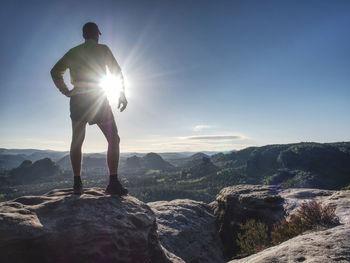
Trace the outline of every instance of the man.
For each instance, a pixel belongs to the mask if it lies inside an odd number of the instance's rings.
[[[86,124],[97,124],[108,141],[107,162],[110,174],[109,183],[105,192],[109,194],[122,196],[128,193],[127,189],[123,187],[118,179],[117,173],[119,162],[119,144],[120,140],[117,128],[111,108],[105,94],[99,84],[101,79],[106,75],[108,70],[115,75],[119,75],[122,81],[122,89],[119,100],[118,107],[122,111],[126,108],[127,102],[124,91],[124,84],[121,69],[109,48],[106,45],[98,44],[101,33],[98,27],[95,23],[90,22],[83,25],[83,36],[86,42],[69,50],[54,66],[51,71],[52,78],[56,86],[62,94],[70,98],[70,116],[72,120],[72,139],[70,153],[71,162],[74,175],[74,181],[73,192],[76,194],[83,194],[83,188],[81,177],[82,146],[85,136]],[[69,67],[71,82],[74,88],[70,91],[64,82],[63,75]]]

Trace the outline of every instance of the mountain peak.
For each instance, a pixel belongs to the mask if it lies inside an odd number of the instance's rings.
[[[133,156],[126,159],[126,167],[129,169],[141,168],[148,169],[167,169],[173,167],[173,166],[162,158],[159,154],[153,152],[151,152],[142,157]]]
[[[196,153],[191,156],[190,157],[191,160],[196,160],[206,158],[210,158],[209,155],[205,154],[201,152],[197,152],[199,153]]]

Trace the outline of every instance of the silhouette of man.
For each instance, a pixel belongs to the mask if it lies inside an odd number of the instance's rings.
[[[120,67],[109,48],[105,45],[98,43],[101,33],[98,27],[95,23],[90,22],[83,25],[83,36],[86,42],[69,50],[54,66],[51,71],[52,78],[56,86],[62,94],[70,98],[70,115],[72,122],[72,139],[70,151],[70,155],[72,167],[74,174],[74,181],[73,192],[76,194],[83,194],[83,188],[81,177],[82,146],[85,136],[86,124],[97,124],[106,138],[108,143],[107,159],[110,175],[110,180],[105,192],[109,194],[122,196],[127,194],[128,190],[122,186],[118,178],[117,172],[119,163],[119,144],[120,140],[117,128],[112,111],[106,96],[99,84],[102,77],[107,74],[107,67],[111,74],[119,75],[122,81],[122,90],[120,93],[118,108],[121,112],[127,107],[127,101],[125,96],[123,76]],[[64,82],[63,75],[69,67],[70,73],[70,79],[74,88],[70,91]]]

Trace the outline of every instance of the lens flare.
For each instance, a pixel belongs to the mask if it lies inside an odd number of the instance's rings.
[[[120,92],[122,91],[122,87],[121,78],[112,74],[108,71],[107,70],[107,74],[101,79],[100,84],[100,85],[104,91],[110,103],[115,104],[117,103],[119,96]]]

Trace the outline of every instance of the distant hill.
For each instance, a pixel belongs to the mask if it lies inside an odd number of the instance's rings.
[[[6,170],[14,168],[21,164],[25,160],[30,160],[33,162],[45,158],[49,158],[59,164],[62,168],[67,169],[71,169],[69,157],[69,151],[40,150],[36,149],[12,149],[0,148],[0,172]],[[187,161],[186,159],[196,152],[164,152],[162,153],[157,153],[164,160],[176,166],[177,163],[180,163],[181,165]],[[125,168],[125,163],[127,158],[135,156],[140,157],[145,157],[148,153],[126,152],[122,152],[120,155],[120,164],[121,168]],[[84,153],[83,156],[93,158],[106,158],[106,152],[102,152],[98,153]],[[92,163],[96,160],[91,159],[86,163],[88,169],[92,169],[90,163]],[[202,153],[204,153],[210,156],[217,153],[212,151],[207,151]]]
[[[0,171],[8,170],[19,166],[25,159],[26,161],[26,156],[21,154],[0,154]]]
[[[36,161],[40,159],[47,158],[49,158],[55,161],[61,158],[68,153],[70,152],[66,151],[59,151],[47,150],[27,149],[10,149],[0,148],[0,155],[20,155],[25,156],[26,160]]]
[[[37,151],[41,151],[40,150],[34,149],[12,149],[0,148],[0,154],[15,155],[21,154],[25,155],[29,155]]]
[[[168,169],[174,167],[170,163],[164,160],[159,154],[153,153],[149,153],[142,157],[133,156],[126,159],[125,169],[141,169],[139,168],[148,169],[152,169],[163,170]]]
[[[133,156],[128,158],[122,157],[120,159],[120,170],[124,170],[122,171],[133,169],[131,170],[140,169],[158,169],[162,170],[174,167],[159,155],[154,153],[147,153],[143,157]],[[100,170],[107,170],[108,168],[106,160],[106,155],[92,154],[94,155],[88,154],[84,154],[82,164],[82,169],[84,172],[93,171],[100,173]],[[64,169],[71,170],[71,164],[70,157],[71,156],[67,155],[57,161],[57,164]],[[103,157],[97,157],[101,155]]]
[[[23,161],[20,166],[9,171],[9,175],[6,179],[12,184],[30,184],[36,182],[40,180],[46,181],[51,179],[49,177],[55,176],[60,174],[60,169],[58,165],[48,158],[44,158],[33,163],[29,160]]]
[[[234,170],[239,170],[245,174],[248,183],[256,183],[279,184],[288,187],[308,187],[326,189],[338,189],[350,184],[350,142],[341,142],[339,143],[302,143],[292,144],[270,145],[259,147],[251,147],[229,154],[216,156],[213,162],[222,168],[230,168]]]
[[[191,167],[199,163],[200,163],[203,158],[210,158],[210,156],[202,152],[198,152],[196,153],[191,153],[191,155],[177,159],[172,159],[166,160],[170,163],[175,166],[178,167],[186,168]]]
[[[61,168],[66,169],[72,169],[71,167],[71,163],[70,156],[69,154],[67,155],[66,155],[60,159],[56,162]]]
[[[337,143],[301,143],[268,145],[260,147],[251,147],[237,151],[209,155],[204,152],[195,153],[179,159],[171,159],[165,160],[160,154],[154,153],[143,154],[126,157],[121,155],[119,174],[122,181],[129,189],[132,194],[145,201],[170,200],[176,198],[189,198],[209,202],[214,199],[219,190],[225,187],[240,184],[274,184],[289,188],[304,188],[339,189],[350,186],[350,142],[341,142]],[[0,156],[0,160],[17,168],[11,170],[0,172],[0,193],[3,193],[2,198],[7,200],[21,193],[37,193],[57,187],[71,187],[73,175],[71,169],[70,158],[68,154],[57,161],[58,166],[50,159],[44,159],[33,162],[24,158],[36,152],[9,155],[3,152]],[[84,154],[83,163],[83,173],[84,185],[105,187],[109,175],[106,163],[106,155],[102,153],[89,154]],[[185,154],[168,153],[168,158],[176,158]],[[61,171],[61,167],[66,170]]]
[[[88,154],[84,154],[82,162],[82,169],[84,172],[94,170],[99,173],[99,170],[107,170],[107,166],[106,155],[94,154],[92,155]],[[57,164],[62,168],[67,170],[71,170],[72,168],[71,166],[70,155],[67,155],[57,161]]]
[[[94,158],[106,158],[106,154],[108,153],[84,153],[83,156]]]
[[[142,157],[142,158],[141,162],[144,167],[148,169],[166,169],[174,167],[168,162],[164,160],[163,159],[159,154],[153,153],[149,153]]]
[[[206,159],[210,159],[210,157],[208,155],[201,152],[199,152],[190,156],[182,166],[183,167],[192,167],[200,163],[204,160]]]
[[[128,169],[136,169],[141,168],[141,158],[136,156],[137,155],[130,157],[126,159],[126,161],[125,168]]]
[[[220,170],[217,166],[215,166],[205,154],[201,154],[203,155],[197,155],[196,161],[196,164],[187,169],[186,169],[182,171],[186,171],[187,175],[193,178],[197,178],[205,176],[205,175],[216,174],[216,172]],[[200,160],[199,157],[202,157]]]
[[[193,152],[166,152],[164,153],[158,153],[163,159],[168,161],[169,160],[177,159],[186,158],[193,154]]]

